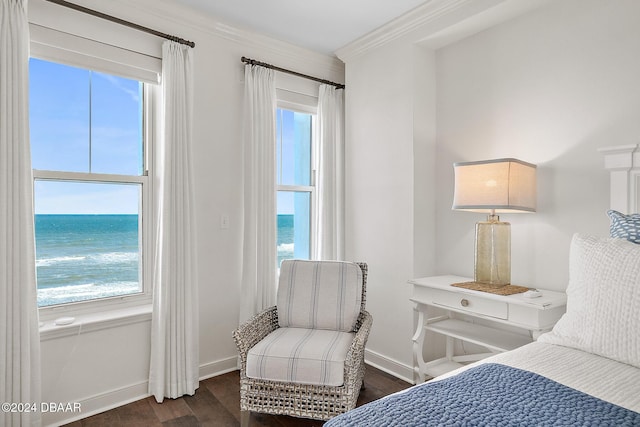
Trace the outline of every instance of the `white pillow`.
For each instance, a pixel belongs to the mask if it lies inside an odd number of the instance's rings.
[[[567,311],[550,332],[539,337],[538,341],[570,347],[599,355],[640,368],[640,245],[634,244],[622,239],[597,237],[575,234],[571,244]]]

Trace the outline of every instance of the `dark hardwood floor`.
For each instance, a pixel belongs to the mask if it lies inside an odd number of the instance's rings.
[[[157,404],[153,396],[100,414],[98,414],[67,425],[72,427],[91,426],[178,426],[182,427],[193,426],[240,426],[241,416],[239,405],[239,372],[235,371],[230,373],[211,378],[200,382],[200,386],[194,396],[187,396],[177,399],[165,399],[162,404]],[[408,388],[410,384],[368,365],[365,376],[365,389],[360,392],[358,406],[395,392]],[[324,422],[290,417],[251,413],[246,416],[249,426],[302,427],[321,426]]]

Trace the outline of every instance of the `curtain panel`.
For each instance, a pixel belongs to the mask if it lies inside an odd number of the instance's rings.
[[[156,248],[154,266],[154,284],[149,391],[159,403],[164,397],[175,398],[186,394],[193,395],[199,384],[198,288],[197,280],[196,243],[193,205],[194,201],[191,152],[193,101],[192,61],[193,49],[169,40],[163,43],[163,108],[164,130],[157,152],[156,166],[157,180],[157,217]]]
[[[240,318],[240,323],[264,309],[275,304],[276,284],[276,150],[276,115],[277,103],[274,71],[260,66],[245,65],[244,116],[243,120],[244,178],[244,223]]]
[[[316,228],[317,232],[315,256],[319,260],[342,260],[344,256],[344,115],[344,91],[331,85],[321,84],[319,88],[317,130],[317,155],[318,169],[316,199],[317,212],[316,219]]]
[[[41,397],[39,322],[36,295],[36,283],[33,187],[29,134],[28,85],[29,37],[26,0],[0,0],[0,403],[40,403]],[[0,412],[0,426],[19,426],[40,425],[41,420],[39,412]]]

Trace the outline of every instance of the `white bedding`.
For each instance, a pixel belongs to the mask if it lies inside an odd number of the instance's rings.
[[[633,411],[640,412],[640,369],[629,365],[579,350],[567,347],[537,342],[535,342],[514,350],[496,355],[448,373],[432,380],[436,381],[456,374],[479,364],[493,362],[533,372],[580,391]]]

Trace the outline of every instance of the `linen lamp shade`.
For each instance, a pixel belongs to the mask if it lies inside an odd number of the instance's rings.
[[[489,213],[524,212],[535,212],[537,196],[536,191],[536,166],[513,158],[471,162],[454,163],[455,179],[455,187],[453,209]]]
[[[536,187],[536,166],[513,158],[469,162],[454,163],[455,181],[454,199],[452,209],[485,213],[489,214],[487,220],[476,223],[474,281],[483,284],[495,286],[502,286],[510,284],[510,223],[500,221],[496,213],[535,212],[537,196]]]

